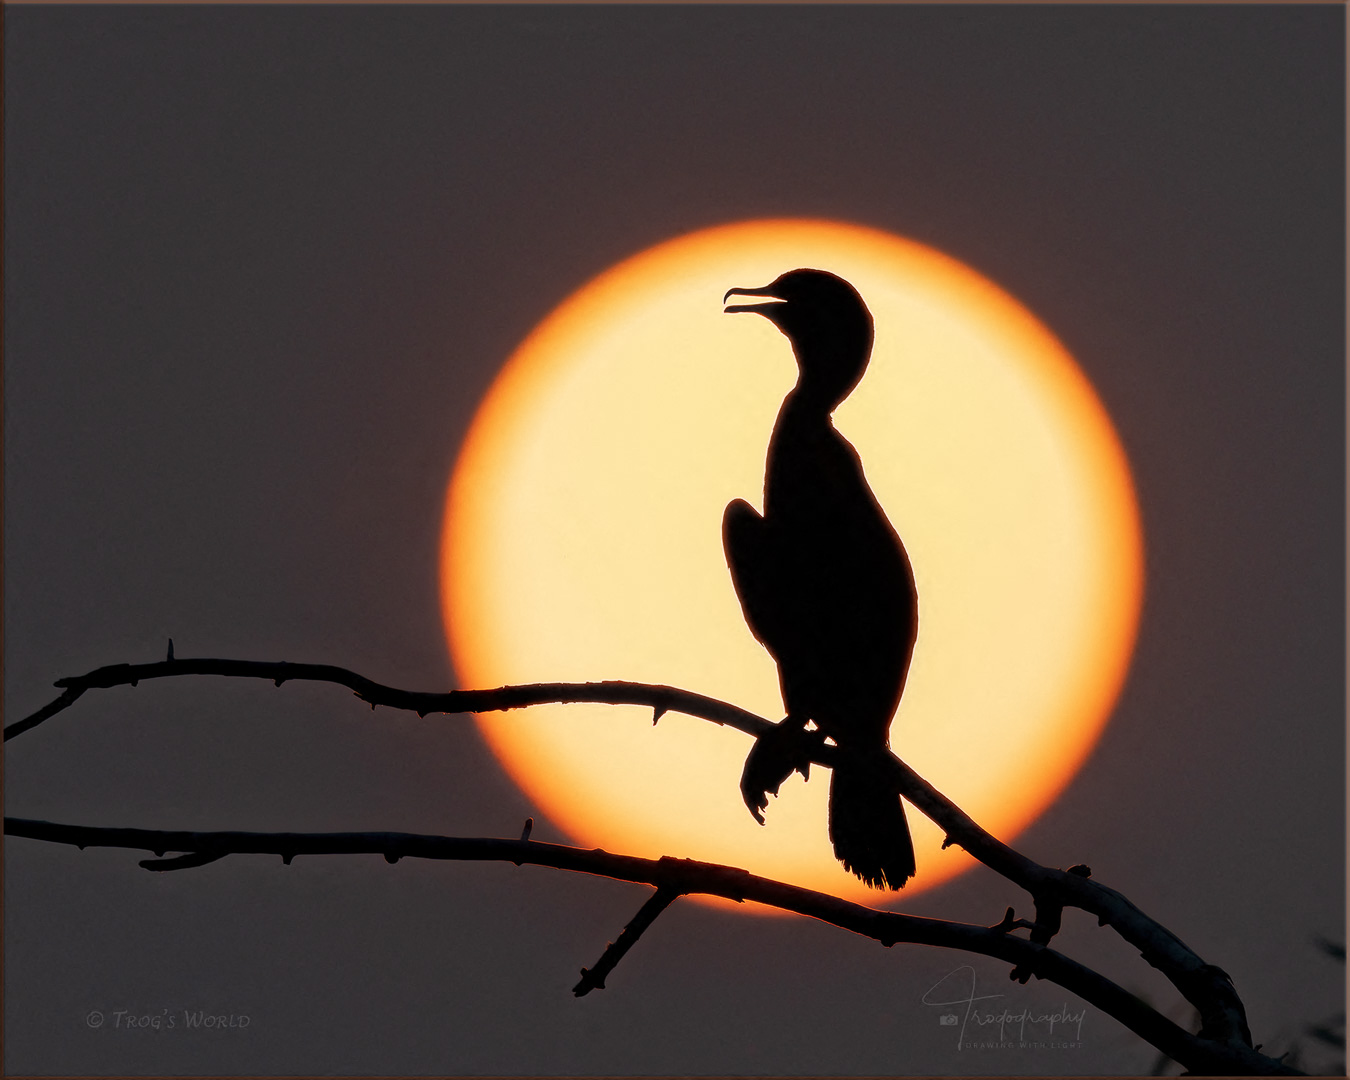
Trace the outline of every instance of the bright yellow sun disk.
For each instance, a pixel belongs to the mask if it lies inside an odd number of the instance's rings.
[[[892,727],[892,749],[993,833],[1009,840],[1055,798],[1095,743],[1123,682],[1137,626],[1142,592],[1142,538],[1126,459],[1102,405],[1064,348],[1024,307],[970,269],[926,247],[874,230],[824,221],[751,222],[702,231],[652,248],[600,275],[553,312],[511,357],[473,422],[448,492],[442,559],[443,607],[457,672],[465,685],[619,678],[684,686],[777,718],[782,714],[774,664],[745,628],[721,550],[721,510],[736,496],[762,506],[763,459],[778,406],[796,377],[788,342],[762,317],[722,315],[720,298],[729,286],[760,286],[797,265],[826,268],[854,282],[874,314],[877,331],[872,363],[857,391],[836,411],[836,425],[860,450],[869,481],[911,553],[920,597],[920,633],[906,692]],[[826,834],[826,777],[789,781],[761,829],[740,802],[737,781],[749,740],[706,722],[671,714],[653,731],[647,710],[574,704],[484,715],[479,727],[507,769],[546,815],[580,843],[649,856],[666,854],[720,861],[865,901],[882,901],[834,863]],[[901,897],[946,880],[971,862],[959,849],[940,850],[940,832],[910,807],[920,872]]]

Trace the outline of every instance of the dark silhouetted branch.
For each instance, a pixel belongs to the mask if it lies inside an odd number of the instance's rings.
[[[35,727],[72,704],[84,693],[85,686],[73,687],[68,688],[54,700],[24,719],[7,726],[4,730],[4,740],[6,741]]]
[[[740,902],[751,901],[817,919],[891,946],[901,942],[964,950],[1032,967],[1037,976],[1056,983],[1110,1015],[1193,1072],[1230,1075],[1297,1074],[1251,1049],[1190,1034],[1118,985],[1052,949],[1012,936],[1002,923],[994,928],[876,910],[819,892],[756,876],[735,867],[668,857],[653,860],[526,840],[445,837],[402,833],[332,833],[328,834],[170,831],[79,826],[6,817],[5,834],[80,847],[113,847],[156,852],[185,851],[211,861],[232,854],[279,854],[287,864],[297,855],[379,854],[392,862],[404,857],[525,863],[654,885],[658,890],[625,931],[625,936],[648,914],[647,924],[678,894],[701,893]],[[186,869],[185,859],[166,860]]]
[[[138,864],[145,869],[155,871],[168,871],[191,868],[205,865],[223,858],[226,853],[204,852],[194,852],[171,858],[160,858],[143,860]]]
[[[1090,913],[1140,951],[1142,958],[1165,975],[1202,1016],[1200,1037],[1208,1043],[1229,1046],[1236,1055],[1250,1051],[1252,1042],[1242,1003],[1227,973],[1205,962],[1176,936],[1118,892],[1091,880],[1089,868],[1080,864],[1065,870],[1041,866],[986,832],[965,813],[893,754],[877,763],[885,782],[945,831],[944,847],[955,844],[1030,894],[1037,910],[1030,943],[1015,939],[1028,949],[1046,948],[1060,927],[1062,909],[1072,906]],[[345,686],[367,703],[416,712],[481,713],[547,703],[596,703],[637,705],[652,708],[654,721],[667,711],[677,711],[758,736],[774,727],[769,720],[716,699],[667,686],[615,681],[584,683],[550,683],[436,693],[414,692],[386,686],[337,666],[202,658],[176,659],[141,665],[116,664],[55,682],[64,694],[35,714],[6,728],[5,738],[27,731],[73,703],[85,690],[135,684],[142,680],[190,675],[209,675],[266,679],[278,686],[293,680],[323,681]],[[1020,952],[1012,976],[1025,983],[1032,975],[1045,976],[1036,952]],[[836,752],[832,746],[820,745],[809,754],[813,763],[832,768]]]
[[[608,945],[600,960],[591,969],[581,968],[581,979],[572,990],[576,997],[584,996],[594,989],[604,989],[606,978],[643,933],[668,906],[681,894],[675,891],[661,886],[646,902],[634,917],[625,927],[618,939]]]
[[[288,681],[321,681],[346,686],[363,702],[425,714],[437,712],[457,714],[498,711],[546,703],[579,702],[652,706],[658,718],[667,711],[682,712],[757,736],[772,726],[768,720],[717,699],[671,687],[618,681],[517,685],[488,690],[459,690],[436,693],[406,691],[381,684],[335,665],[190,658],[135,665],[109,665],[80,676],[59,679],[53,684],[66,689],[59,697],[30,716],[4,728],[5,741],[31,729],[68,707],[88,689],[136,686],[140,681],[197,674],[270,680],[278,687]]]

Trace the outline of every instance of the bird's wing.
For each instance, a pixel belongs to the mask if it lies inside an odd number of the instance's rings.
[[[777,660],[780,656],[776,645],[781,645],[785,631],[789,631],[782,602],[786,594],[782,562],[769,525],[749,503],[739,499],[727,505],[723,520],[723,546],[734,587],[746,621],[753,634]]]

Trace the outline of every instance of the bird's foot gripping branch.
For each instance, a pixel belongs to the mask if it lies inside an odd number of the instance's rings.
[[[1064,870],[1041,866],[994,838],[892,754],[868,763],[874,779],[905,798],[946,832],[947,839],[1030,894],[1036,919],[1018,919],[1012,908],[993,926],[929,919],[875,909],[722,865],[667,857],[654,860],[532,841],[527,828],[519,839],[471,838],[398,833],[285,833],[199,832],[83,826],[5,817],[5,834],[58,844],[123,848],[154,853],[139,865],[156,872],[190,869],[237,854],[273,854],[287,863],[299,855],[380,854],[391,864],[404,857],[530,864],[648,884],[656,890],[591,969],[584,969],[573,992],[580,996],[598,988],[650,925],[681,895],[697,893],[759,903],[820,920],[891,946],[908,943],[964,950],[996,958],[1011,965],[1011,976],[1024,982],[1034,976],[1057,983],[1108,1014],[1192,1073],[1232,1075],[1298,1074],[1253,1048],[1241,1000],[1226,973],[1201,959],[1176,936],[1115,891],[1092,880],[1081,864]],[[483,713],[549,702],[590,702],[646,706],[657,719],[665,711],[678,711],[759,737],[774,728],[770,721],[726,703],[674,687],[625,682],[535,684],[439,693],[412,692],[383,685],[346,669],[329,665],[174,657],[171,645],[167,659],[155,663],[114,665],[56,681],[63,693],[49,704],[4,729],[6,741],[35,728],[70,707],[88,691],[186,675],[208,675],[269,680],[279,687],[289,681],[320,681],[345,686],[364,702],[419,713]],[[1200,1011],[1200,1032],[1188,1032],[1107,978],[1049,947],[1068,907],[1088,912],[1139,950]],[[815,741],[809,761],[830,769],[838,764],[838,748]]]

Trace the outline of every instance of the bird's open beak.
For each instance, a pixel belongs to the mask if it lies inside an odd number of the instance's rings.
[[[770,291],[771,285],[754,289],[736,288],[729,289],[723,298],[724,305],[728,297],[735,295],[758,297],[768,296],[774,298],[767,302],[755,304],[739,304],[724,307],[724,313],[731,313],[750,312],[764,314],[783,305],[785,301]]]

